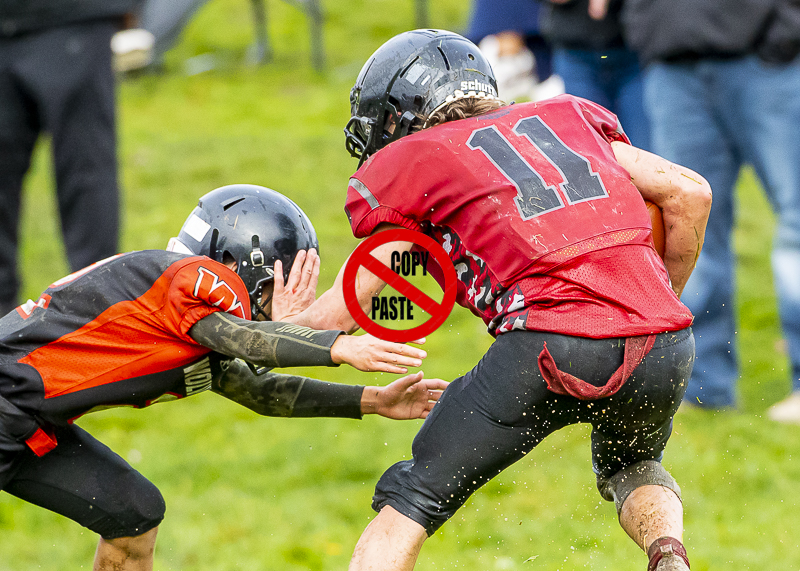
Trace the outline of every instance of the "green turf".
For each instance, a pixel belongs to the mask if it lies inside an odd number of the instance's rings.
[[[251,37],[248,3],[240,0],[212,0],[191,23],[179,45],[169,54],[164,74],[125,79],[119,91],[121,164],[124,193],[124,249],[161,248],[174,235],[198,196],[224,183],[245,182],[270,186],[288,194],[308,212],[320,236],[323,264],[321,288],[329,286],[342,262],[355,245],[342,209],[346,183],[356,164],[344,151],[341,130],[348,116],[348,91],[367,55],[388,36],[414,26],[411,0],[325,1],[328,71],[321,75],[310,70],[308,28],[297,10],[281,2],[269,2],[271,34],[276,52],[273,64],[254,68],[243,64]],[[264,419],[211,393],[141,411],[117,410],[86,416],[78,423],[99,437],[160,487],[169,505],[156,550],[156,570],[344,570],[354,543],[372,515],[369,503],[375,481],[389,464],[408,456],[418,422],[399,423],[370,417],[361,422],[324,419]],[[751,174],[742,178],[736,244],[740,264],[738,298],[742,368],[740,412],[715,413],[692,410],[679,412],[665,462],[684,488],[687,539],[694,570],[800,570],[798,428],[771,424],[762,413],[790,389],[770,279],[768,252],[774,221]],[[594,487],[586,427],[574,427],[550,437],[526,459],[484,487],[423,549],[419,569],[632,571],[644,569],[645,558],[618,527],[613,507],[601,500]],[[4,494],[0,498],[0,571],[89,569],[97,538],[72,522]],[[34,298],[66,269],[53,210],[52,178],[46,144],[40,145],[25,193],[22,260],[25,296]],[[451,379],[471,368],[491,342],[480,321],[458,308],[441,330],[429,337],[426,375]],[[429,3],[435,27],[464,29],[468,3],[448,0]],[[387,383],[392,376],[363,374],[342,368],[303,372],[340,382]],[[218,68],[196,76],[185,76],[185,60],[211,53]]]

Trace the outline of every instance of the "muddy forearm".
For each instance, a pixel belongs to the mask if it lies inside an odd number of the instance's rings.
[[[679,296],[692,272],[703,244],[706,224],[711,207],[712,193],[707,181],[696,172],[671,162],[659,156],[620,142],[613,142],[612,148],[619,163],[630,173],[632,181],[645,199],[654,202],[662,211],[665,227],[666,239],[664,261],[675,291]]]
[[[241,359],[259,366],[274,367],[309,366],[334,366],[330,353],[330,348],[342,331],[319,331],[291,324],[276,322],[253,322],[237,318],[221,312],[216,312],[197,322],[190,330],[190,336],[199,343],[217,352],[227,356]]]

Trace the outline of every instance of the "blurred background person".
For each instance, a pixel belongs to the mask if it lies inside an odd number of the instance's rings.
[[[558,95],[564,92],[560,78],[553,76],[551,49],[539,31],[540,6],[536,0],[475,0],[466,37],[478,45],[489,62],[496,76],[499,96],[509,101],[518,98],[538,100]]]
[[[644,109],[642,72],[637,54],[626,46],[622,32],[621,15],[623,0],[542,0],[542,7],[539,21],[542,35],[553,48],[553,72],[562,78],[567,93],[588,99],[605,107],[617,115],[623,128],[634,146],[651,151],[649,121]]]
[[[112,45],[115,58],[115,68],[119,71],[126,72],[150,67],[157,68],[163,65],[164,55],[176,42],[184,28],[198,9],[205,4],[208,0],[143,0],[137,15],[137,27],[121,31],[115,35]]]
[[[645,104],[651,118],[654,152],[699,172],[710,183],[714,196],[703,252],[681,298],[693,312],[697,359],[685,399],[692,404],[708,408],[735,407],[735,385],[739,375],[735,339],[734,285],[735,279],[731,234],[734,222],[734,187],[743,164],[752,164],[778,220],[772,251],[772,264],[782,326],[787,345],[792,377],[792,396],[768,410],[771,419],[800,424],[800,141],[796,135],[800,122],[800,6],[796,0],[626,0],[622,18],[629,45],[639,52],[645,65]]]
[[[134,9],[136,0],[26,0],[26,2],[0,2],[0,314],[4,314],[17,305],[19,288],[17,265],[19,224],[22,187],[36,141],[43,132],[50,134],[61,225],[68,263],[73,272],[118,252],[119,204],[115,115],[115,81],[111,66],[110,39],[121,27],[124,17]]]

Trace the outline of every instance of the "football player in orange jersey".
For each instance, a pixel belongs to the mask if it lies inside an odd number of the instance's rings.
[[[395,419],[425,418],[447,383],[412,373],[382,388],[344,385],[270,372],[271,367],[349,364],[361,370],[406,373],[408,367],[419,367],[426,353],[419,349],[366,336],[352,337],[341,331],[320,331],[272,320],[303,309],[314,299],[319,266],[317,238],[308,218],[294,203],[278,193],[262,187],[235,184],[206,194],[166,251],[142,251],[116,255],[53,283],[37,302],[30,301],[0,319],[0,489],[77,521],[100,535],[94,570],[150,571],[157,528],[164,515],[165,503],[157,488],[112,451],[71,422],[94,409],[125,405],[142,408],[159,401],[186,397],[209,389],[266,416],[327,416],[357,418],[372,413]]]

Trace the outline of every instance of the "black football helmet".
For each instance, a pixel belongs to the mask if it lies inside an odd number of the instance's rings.
[[[263,311],[259,302],[264,285],[274,279],[274,265],[276,260],[281,260],[286,281],[298,251],[313,248],[319,250],[317,235],[308,217],[294,202],[276,191],[261,186],[238,184],[218,188],[201,197],[197,206],[186,220],[178,237],[171,240],[169,250],[203,255],[222,263],[224,258],[230,257],[237,262],[237,272],[244,282],[250,296],[253,320]]]
[[[432,112],[449,102],[466,97],[497,98],[497,84],[491,67],[476,45],[462,36],[449,31],[425,29],[399,34],[382,45],[364,65],[350,93],[351,117],[345,129],[346,147],[352,156],[360,159],[359,166],[374,152],[409,133],[410,128],[416,123],[422,125]],[[393,124],[395,128],[393,133],[386,129]]]

